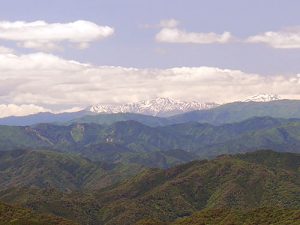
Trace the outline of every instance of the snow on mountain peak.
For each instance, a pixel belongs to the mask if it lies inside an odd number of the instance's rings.
[[[258,94],[260,95],[256,95],[252,96],[249,98],[243,101],[244,102],[265,102],[276,101],[281,99],[278,95],[274,94]]]
[[[132,103],[116,105],[117,104],[100,104],[89,107],[87,110],[96,113],[136,113],[157,116],[170,116],[178,114],[195,110],[203,110],[213,108],[219,105],[215,103],[202,103],[194,101],[190,102],[180,101],[169,98],[158,97],[160,98]]]

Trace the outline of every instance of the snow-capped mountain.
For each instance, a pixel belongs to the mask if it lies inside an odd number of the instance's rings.
[[[108,104],[100,104],[91,106],[86,110],[96,113],[136,113],[149,115],[156,116],[170,116],[178,114],[195,110],[204,110],[216,107],[219,105],[215,103],[202,103],[194,101],[190,102],[180,101],[169,98],[155,98],[157,99],[142,101],[138,102],[118,105]]]
[[[244,102],[267,102],[281,100],[281,99],[278,95],[268,94],[258,94],[260,95],[255,95],[243,101]]]

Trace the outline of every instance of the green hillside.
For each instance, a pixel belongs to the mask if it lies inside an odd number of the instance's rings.
[[[88,158],[94,161],[108,161],[112,163],[135,163],[144,166],[166,168],[180,163],[184,163],[199,158],[211,158],[223,154],[229,154],[253,151],[260,149],[272,149],[278,151],[300,152],[300,121],[297,119],[276,119],[269,117],[256,117],[241,122],[216,126],[208,124],[192,123],[187,123],[157,127],[150,127],[134,121],[130,121],[118,122],[111,125],[87,124],[74,124],[68,125],[42,124],[31,127],[16,127],[0,126],[0,150],[29,149],[46,149],[67,152],[71,152]]]
[[[191,216],[183,219],[179,219],[173,222],[163,222],[151,219],[146,220],[142,220],[136,223],[136,225],[217,225],[257,225],[270,225],[268,224],[277,225],[299,225],[300,221],[300,210],[296,210],[275,208],[260,208],[252,210],[243,210],[221,209],[213,209],[203,210],[199,212],[195,213]]]
[[[238,122],[254,117],[263,117],[286,118],[300,118],[300,100],[277,100],[279,101],[263,102],[236,102],[222,105],[218,107],[208,110],[195,111],[186,113],[179,115],[174,116],[169,118],[173,123],[183,123],[193,121],[202,123],[219,124]]]
[[[46,151],[15,150],[17,151],[0,152],[0,190],[15,187],[48,188],[54,188],[63,192],[87,189],[99,189],[109,186],[134,175],[143,169],[142,167],[134,164],[128,165],[103,163],[99,162],[93,162],[85,158],[71,154]]]
[[[90,190],[80,191],[75,191],[63,192],[57,189],[28,188],[16,187],[0,191],[0,201],[16,205],[20,205],[25,208],[33,209],[37,214],[50,214],[54,215],[71,220],[83,225],[100,225],[99,218],[99,211],[101,207],[97,200]]]
[[[120,224],[120,221],[129,221],[125,224],[131,224],[139,219],[152,218],[156,218],[163,221],[173,220],[179,217],[187,216],[198,210],[220,208],[233,208],[239,210],[245,210],[264,207],[295,208],[300,209],[300,175],[299,171],[300,155],[293,154],[275,153],[268,151],[255,152],[251,157],[239,156],[222,156],[214,160],[208,161],[197,161],[187,164],[175,167],[164,171],[160,170],[150,170],[139,175],[127,182],[110,191],[98,194],[98,199],[102,199],[102,203],[106,206],[100,210],[103,215],[103,221],[108,224]],[[278,159],[278,163],[271,164],[267,163],[269,157],[274,157],[274,153]],[[287,164],[294,159],[295,163],[291,168]]]
[[[0,225],[78,225],[77,223],[67,220],[53,216],[40,214],[37,214],[31,211],[32,210],[25,209],[18,207],[14,207],[6,204],[0,203]]]
[[[0,200],[10,204],[18,204],[32,209],[39,213],[49,213],[75,221],[83,225],[120,225],[130,225],[142,220],[153,220],[183,224],[187,221],[204,221],[209,219],[211,214],[215,215],[211,223],[226,217],[225,224],[230,224],[231,220],[245,221],[254,224],[258,221],[274,221],[280,218],[284,221],[295,217],[300,209],[300,155],[291,153],[281,153],[266,150],[237,155],[224,155],[212,160],[195,161],[164,170],[160,169],[147,169],[132,178],[109,187],[90,191],[84,190],[65,192],[57,188],[23,187],[15,187],[0,191]],[[277,210],[269,210],[273,207]],[[258,220],[250,220],[254,218]]]
[[[118,162],[122,162],[124,164],[134,164],[141,165],[146,167],[155,168],[167,168],[176,165],[188,162],[195,160],[200,157],[193,153],[178,149],[175,149],[163,151],[157,150],[151,151],[137,150],[133,150],[127,147],[120,145],[112,143],[98,143],[100,144],[95,144],[85,147],[83,151],[80,151],[80,155],[90,159],[93,161]]]

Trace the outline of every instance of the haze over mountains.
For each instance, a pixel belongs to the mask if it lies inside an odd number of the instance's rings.
[[[239,119],[226,120],[223,115],[219,116],[220,123],[239,121],[250,118],[254,116],[269,116],[287,118],[293,117],[298,118],[298,115],[294,108],[297,107],[298,101],[296,100],[282,100],[276,95],[264,95],[257,95],[243,101],[219,105],[215,103],[184,102],[166,98],[158,98],[153,100],[121,105],[107,105],[109,104],[91,106],[83,110],[76,112],[56,113],[44,112],[25,116],[0,118],[0,125],[31,125],[39,123],[46,123],[59,122],[61,123],[79,121],[83,122],[110,123],[120,121],[135,120],[152,126],[162,125],[192,121],[215,123],[213,118],[207,118],[216,113],[226,114],[233,114],[235,110],[238,113],[244,114],[243,118]],[[254,112],[255,108],[259,107],[260,103],[266,103],[266,110],[261,108],[258,112]],[[292,112],[282,112],[282,107],[291,107]],[[269,106],[273,105],[280,108],[279,112],[269,107]],[[247,107],[249,108],[251,114],[245,112]],[[194,114],[199,114],[201,118],[195,118]],[[260,106],[264,109],[264,104]]]
[[[123,104],[111,103],[113,104],[97,104],[89,106],[85,108],[80,106],[81,110],[76,107],[71,109],[58,111],[56,110],[52,111],[43,108],[43,112],[51,112],[57,114],[67,113],[81,111],[85,111],[95,113],[103,113],[107,114],[116,113],[133,113],[149,115],[162,117],[166,117],[178,114],[196,110],[201,110],[210,109],[219,106],[220,104],[213,102],[191,101],[184,101],[176,100],[171,98],[163,97],[158,97],[158,98]],[[239,100],[242,102],[252,101],[261,102],[273,101],[282,99],[278,95],[264,94],[260,94],[258,95],[252,96],[243,100]],[[28,111],[26,115],[31,115]],[[22,104],[21,106],[17,106],[22,109]],[[25,104],[23,107],[27,107]],[[10,116],[15,116],[14,114]]]
[[[0,132],[0,220],[10,225],[22,225],[26,222],[39,225],[143,225],[254,224],[286,224],[297,225],[300,213],[300,169],[300,100],[281,100],[275,96],[254,96],[251,101],[236,102],[164,117],[145,115],[150,111],[138,111],[141,113],[115,112],[105,113],[91,112],[91,108],[79,112],[58,114],[44,113],[22,117],[16,117],[0,119]],[[157,102],[141,105],[134,110],[151,110],[157,113],[173,113],[174,109],[187,110],[190,105],[166,99]]]
[[[83,110],[78,112],[54,114],[52,113],[41,113],[20,117],[9,117],[0,119],[0,125],[25,126],[43,123],[58,123],[62,124],[83,123],[92,123],[109,125],[116,122],[133,120],[152,127],[169,125],[183,123],[192,122],[207,123],[215,125],[219,125],[228,123],[239,122],[255,117],[268,117],[289,119],[290,118],[300,118],[300,100],[279,100],[281,99],[276,100],[266,101],[266,97],[265,95],[261,97],[255,97],[256,101],[233,102],[208,109],[198,110],[188,112],[167,117],[162,117],[147,115],[139,113],[96,113],[89,110]],[[269,99],[274,99],[274,96],[269,96]],[[263,99],[263,101],[259,101],[256,99]]]
[[[1,151],[19,149],[45,149],[63,152],[69,152],[78,154],[92,160],[98,160],[113,163],[133,163],[145,166],[166,168],[176,164],[185,162],[199,158],[209,158],[228,153],[232,154],[263,149],[271,149],[279,151],[287,151],[299,153],[300,145],[300,119],[276,119],[269,117],[256,117],[237,123],[219,125],[201,124],[196,122],[192,122],[163,126],[151,127],[135,121],[123,121],[114,123],[110,125],[103,125],[92,123],[73,123],[69,125],[43,124],[22,127],[14,126],[0,126],[0,147]]]

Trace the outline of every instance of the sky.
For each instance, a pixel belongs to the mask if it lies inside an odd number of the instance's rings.
[[[180,100],[224,103],[240,100],[259,93],[277,94],[284,98],[300,99],[300,2],[296,0],[232,0],[222,1],[212,0],[208,1],[196,0],[113,0],[12,0],[8,1],[0,0],[0,117],[15,115],[23,115],[43,111],[61,112],[78,110],[92,104],[109,103],[127,103],[159,97],[168,97]]]

